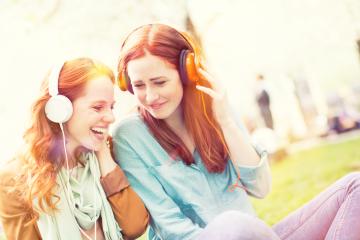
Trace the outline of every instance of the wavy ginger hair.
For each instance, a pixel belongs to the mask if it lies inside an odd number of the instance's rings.
[[[223,140],[223,134],[214,116],[212,109],[212,101],[211,97],[201,93],[196,89],[194,84],[183,85],[184,93],[183,98],[181,102],[185,126],[193,138],[197,149],[201,157],[203,163],[209,172],[219,173],[224,171],[228,160],[228,155],[227,148]],[[127,37],[122,46],[118,67],[118,72],[119,76],[123,71],[127,76],[127,80],[130,81],[127,72],[127,66],[130,61],[136,59],[143,57],[148,53],[161,58],[179,71],[179,58],[180,52],[184,49],[188,49],[195,53],[194,48],[186,38],[185,40],[184,34],[169,26],[161,24],[148,24],[140,27],[136,29]],[[195,162],[192,154],[188,149],[183,142],[165,122],[164,120],[154,118],[150,113],[140,106],[140,113],[153,135],[170,156],[178,156],[187,166]],[[198,83],[203,86],[211,87],[210,83],[205,79],[199,79]],[[187,38],[191,38],[187,34]],[[130,86],[130,82],[126,84]]]
[[[39,207],[34,213],[33,221],[39,218],[38,211],[42,211],[46,212],[56,209],[56,204],[59,200],[55,190],[56,184],[56,177],[60,169],[65,163],[65,159],[61,132],[59,124],[51,122],[46,116],[45,111],[45,106],[50,97],[48,88],[49,82],[49,75],[42,83],[39,97],[35,101],[32,106],[32,114],[30,122],[30,126],[25,132],[23,136],[26,146],[24,151],[18,156],[23,164],[20,175],[18,176],[19,180],[14,189],[19,192],[33,210],[33,202],[36,198]],[[112,70],[103,64],[92,60],[88,58],[79,58],[71,60],[65,62],[59,75],[58,85],[59,93],[69,98],[72,102],[83,94],[85,88],[88,82],[98,77],[103,76],[109,77],[114,84],[114,76]]]

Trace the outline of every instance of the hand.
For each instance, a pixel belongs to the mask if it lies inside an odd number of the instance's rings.
[[[117,165],[114,160],[111,153],[111,144],[112,140],[111,137],[108,137],[102,144],[98,151],[96,151],[96,153],[99,163],[101,175],[104,176],[115,168]]]
[[[100,163],[102,162],[111,161],[109,160],[113,161],[111,153],[110,145],[111,141],[111,137],[107,137],[106,140],[104,140],[99,148],[95,153]]]
[[[206,80],[211,84],[212,88],[205,87],[200,85],[196,85],[196,88],[200,91],[212,97],[213,101],[212,109],[214,113],[216,119],[220,125],[227,124],[227,122],[231,119],[227,97],[225,89],[207,72],[203,69],[201,67],[198,71],[198,72],[201,78]]]

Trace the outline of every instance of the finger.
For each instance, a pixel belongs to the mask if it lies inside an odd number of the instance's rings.
[[[205,93],[213,98],[216,98],[217,99],[221,97],[220,94],[219,94],[213,90],[213,89],[198,85],[196,85],[196,89],[198,89],[200,91]]]
[[[210,82],[210,83],[214,83],[215,81],[211,75],[206,71],[202,68],[200,68],[199,67],[198,72],[201,78]]]
[[[217,91],[223,91],[223,87],[219,84],[219,82],[215,80],[211,74],[210,74],[205,70],[201,68],[199,68],[198,71],[199,74],[201,79],[207,80],[210,84],[214,90],[215,89]]]

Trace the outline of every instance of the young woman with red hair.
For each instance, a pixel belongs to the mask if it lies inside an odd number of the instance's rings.
[[[86,58],[77,58],[56,66],[42,84],[40,94],[33,105],[30,126],[24,133],[25,147],[14,159],[10,161],[0,170],[0,216],[7,239],[63,239],[67,240],[94,239],[116,240],[121,239],[133,239],[141,235],[146,230],[148,219],[148,214],[142,202],[135,192],[131,189],[125,176],[122,171],[113,160],[107,143],[109,126],[115,120],[112,111],[114,103],[114,76],[111,70],[102,63]],[[58,118],[61,112],[66,113],[64,119]],[[57,98],[61,103],[55,102]]]
[[[139,112],[118,123],[113,136],[115,158],[123,169],[135,191],[140,195],[151,215],[151,226],[149,232],[149,240],[165,239],[178,240],[197,239],[225,240],[254,239],[318,239],[331,238],[339,234],[344,239],[355,239],[360,235],[359,224],[360,206],[355,202],[360,200],[360,175],[357,173],[346,176],[311,202],[272,228],[256,217],[248,195],[261,198],[268,194],[272,182],[266,152],[250,144],[246,135],[234,120],[229,110],[225,92],[205,69],[200,58],[201,52],[188,35],[164,24],[149,24],[137,28],[127,37],[122,46],[118,68],[118,84],[122,90],[129,90],[139,102]],[[352,231],[351,225],[358,227]]]

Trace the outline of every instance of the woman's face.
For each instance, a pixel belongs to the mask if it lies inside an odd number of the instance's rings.
[[[114,122],[113,108],[114,102],[114,87],[109,77],[105,76],[100,76],[89,81],[85,87],[83,94],[73,101],[73,114],[69,121],[65,124],[67,135],[67,148],[70,154],[73,154],[75,149],[81,146],[97,151],[106,139],[108,134],[109,125]]]
[[[139,102],[153,117],[167,121],[174,117],[180,116],[181,106],[181,102],[183,95],[183,88],[177,69],[166,61],[159,57],[146,53],[147,54],[143,57],[129,61],[127,66],[127,70],[135,95]]]

